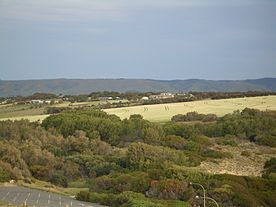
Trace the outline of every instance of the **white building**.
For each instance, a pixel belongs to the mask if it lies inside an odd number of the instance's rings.
[[[146,101],[149,100],[149,97],[145,96],[141,98],[142,101]]]
[[[31,100],[31,103],[36,104],[42,104],[43,102],[43,100]]]

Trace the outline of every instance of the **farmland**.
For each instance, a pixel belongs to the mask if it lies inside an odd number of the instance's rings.
[[[130,107],[106,109],[104,111],[110,114],[114,114],[118,116],[122,119],[127,118],[133,114],[141,114],[146,120],[155,121],[169,121],[171,117],[177,114],[185,114],[188,112],[194,111],[205,114],[212,113],[217,115],[222,116],[228,113],[231,113],[236,110],[241,110],[247,107],[262,110],[276,110],[276,96],[266,96],[264,97],[236,98],[234,99],[209,100],[205,100],[190,102],[173,103],[167,104],[147,105]]]
[[[140,114],[147,120],[156,122],[160,122],[169,121],[171,117],[177,114],[184,114],[188,112],[194,111],[205,114],[212,113],[217,115],[222,116],[228,113],[231,113],[236,110],[241,110],[247,107],[256,109],[265,110],[276,110],[276,96],[263,96],[259,97],[235,98],[230,99],[210,100],[204,100],[189,102],[172,103],[166,104],[144,105],[128,107],[118,108],[105,109],[104,111],[110,114],[114,114],[118,116],[122,119],[127,118],[133,114]],[[45,119],[48,115],[44,113],[46,106],[39,108],[33,108],[29,106],[5,105],[0,105],[0,120],[5,120],[10,119],[12,120],[27,119],[31,121],[36,121]],[[81,106],[87,106],[107,103],[102,101],[103,102],[89,102],[73,103],[65,102],[60,104],[52,105],[58,107],[69,107],[73,108]]]
[[[83,102],[75,103],[65,102],[57,104],[52,105],[44,104],[21,104],[23,105],[17,104],[6,104],[0,105],[0,120],[14,120],[27,119],[31,121],[36,121],[45,119],[50,114],[45,114],[47,107],[66,107],[74,109],[75,108],[82,107],[86,107],[97,106],[109,103],[120,102],[117,100],[109,100],[107,101],[97,101]],[[128,100],[119,100],[122,102],[126,102]]]

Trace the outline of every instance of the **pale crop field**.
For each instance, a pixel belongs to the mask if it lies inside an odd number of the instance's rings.
[[[164,104],[148,105],[128,107],[118,108],[105,109],[104,111],[110,114],[114,114],[118,116],[122,119],[127,118],[133,114],[141,114],[145,119],[156,122],[161,122],[170,121],[171,117],[177,114],[184,114],[195,111],[199,113],[203,113],[205,114],[212,113],[217,115],[222,116],[228,113],[231,113],[235,110],[242,110],[247,107],[252,108],[263,110],[276,110],[276,96],[264,96],[262,97],[238,98],[229,99],[213,100],[205,100],[190,102],[185,102]],[[10,117],[6,117],[0,118],[0,120],[13,120],[28,119],[31,121],[36,121],[45,119],[48,115],[31,115],[31,114],[23,116],[18,114],[18,116]],[[67,102],[61,106],[67,106],[68,104]]]
[[[40,107],[35,108],[37,107],[36,106],[35,104],[16,105],[18,104],[8,104],[0,105],[0,121],[7,120],[13,120],[28,119],[31,121],[36,121],[40,120],[41,121],[50,115],[48,115],[44,113],[47,107],[68,107],[73,109],[82,106],[100,105],[109,103],[120,102],[126,102],[128,101],[124,99],[122,100],[110,100],[85,102],[75,103],[66,102],[60,103],[59,104],[49,105],[45,104]],[[30,107],[33,106],[32,108]]]
[[[119,108],[105,109],[104,111],[110,114],[114,114],[118,116],[122,119],[127,118],[133,114],[141,114],[144,118],[148,120],[157,122],[169,121],[171,117],[177,114],[186,114],[187,112],[191,112],[196,111],[196,112],[205,114],[212,113],[217,115],[222,116],[226,114],[231,113],[236,110],[242,110],[247,107],[256,109],[265,110],[276,110],[276,96],[263,96],[261,97],[257,97],[235,98],[231,99],[211,100],[205,100],[190,102],[185,102],[164,104],[148,105],[138,106]]]
[[[15,120],[27,119],[32,122],[39,121],[41,122],[42,121],[47,117],[49,116],[49,114],[46,114],[42,115],[37,115],[21,116],[14,117],[4,118],[0,118],[0,121],[10,120],[14,121]]]

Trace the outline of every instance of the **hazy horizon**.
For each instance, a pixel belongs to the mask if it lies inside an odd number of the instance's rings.
[[[121,77],[117,78],[62,78],[56,77],[58,78],[45,78],[27,79],[29,78],[23,79],[1,79],[0,77],[0,81],[23,81],[42,80],[125,80],[123,79],[132,80],[146,80],[163,81],[167,81],[186,80],[198,80],[215,81],[237,81],[248,80],[267,79],[276,79],[276,77],[267,77],[253,78],[235,79],[214,79],[196,78],[178,79],[164,79],[146,78],[119,78]]]

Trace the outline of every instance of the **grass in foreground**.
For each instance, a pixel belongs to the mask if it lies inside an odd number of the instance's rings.
[[[83,190],[88,190],[88,188],[81,187],[83,188],[75,187],[71,187],[65,188],[54,185],[48,182],[43,181],[36,179],[33,178],[32,181],[34,181],[30,184],[22,182],[24,181],[20,181],[19,180],[18,185],[25,187],[41,190],[55,193],[67,196],[74,196],[78,193]]]

